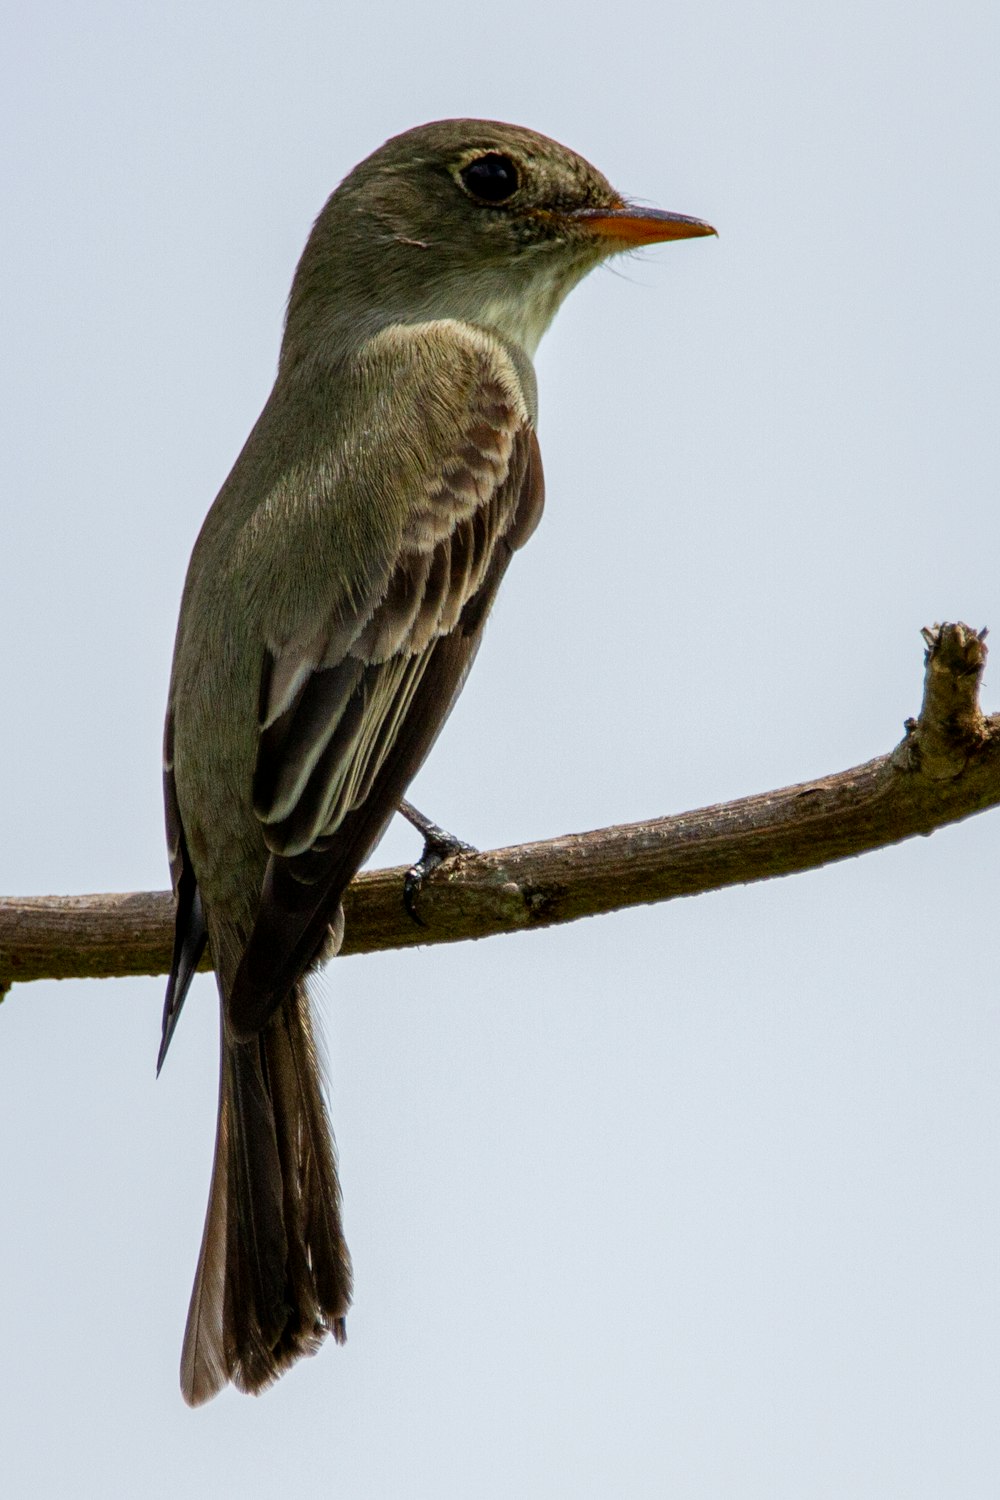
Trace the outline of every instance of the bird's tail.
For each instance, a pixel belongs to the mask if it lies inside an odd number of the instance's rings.
[[[341,1226],[340,1197],[333,1143],[322,1092],[320,1067],[304,983],[300,981],[259,1035],[243,1043],[228,1037],[223,1019],[219,1114],[210,1197],[181,1358],[181,1391],[191,1406],[207,1401],[230,1380],[241,1390],[259,1394],[302,1355],[314,1353],[329,1332],[342,1343],[351,1291],[350,1261]]]

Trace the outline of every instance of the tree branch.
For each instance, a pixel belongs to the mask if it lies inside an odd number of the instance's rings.
[[[985,633],[957,623],[926,630],[924,699],[919,719],[907,721],[905,738],[890,754],[823,779],[689,813],[451,859],[426,882],[418,900],[423,926],[416,925],[402,906],[402,868],[360,874],[347,892],[345,954],[469,939],[551,925],[639,904],[657,902],[806,870],[921,835],[1000,803],[1000,715],[985,719],[979,707],[979,687],[986,656]],[[30,979],[160,974],[170,965],[173,907],[169,892],[0,899],[0,990]]]

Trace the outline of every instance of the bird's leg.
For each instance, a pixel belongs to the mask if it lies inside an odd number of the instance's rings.
[[[424,815],[405,799],[399,803],[399,812],[424,837],[424,847],[420,859],[408,870],[404,880],[403,899],[406,909],[413,921],[420,925],[424,925],[415,907],[424,880],[445,861],[460,854],[478,852],[474,847],[445,830]]]

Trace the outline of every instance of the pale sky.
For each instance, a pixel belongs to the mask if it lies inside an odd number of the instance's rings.
[[[390,134],[428,119],[469,113],[531,125],[583,152],[627,194],[716,223],[721,238],[662,247],[592,276],[567,301],[537,358],[548,504],[542,527],[512,568],[464,697],[413,790],[420,806],[482,848],[674,812],[845,768],[891,749],[921,700],[923,626],[948,618],[1000,629],[997,7],[984,3],[677,4],[428,6],[38,4],[9,12],[0,57],[4,290],[0,886],[8,894],[164,888],[159,739],[180,586],[198,526],[268,394],[292,269],[316,211],[345,172]],[[346,1349],[327,1347],[258,1401],[229,1391],[197,1413],[182,1404],[176,1366],[204,1212],[214,1127],[218,1023],[211,979],[200,979],[157,1083],[161,978],[16,987],[0,1011],[0,1490],[13,1497],[363,1497],[684,1500],[995,1500],[1000,1472],[1000,996],[996,982],[997,815],[990,816],[818,873],[519,937],[334,962],[320,984],[356,1292]],[[377,862],[412,859],[416,840],[393,828]],[[1000,709],[997,667],[988,667],[983,706]]]

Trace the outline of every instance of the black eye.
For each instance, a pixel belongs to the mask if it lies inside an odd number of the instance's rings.
[[[471,162],[460,174],[463,185],[472,197],[487,203],[498,203],[506,201],[517,191],[519,180],[516,166],[510,158],[499,153],[488,153]]]

